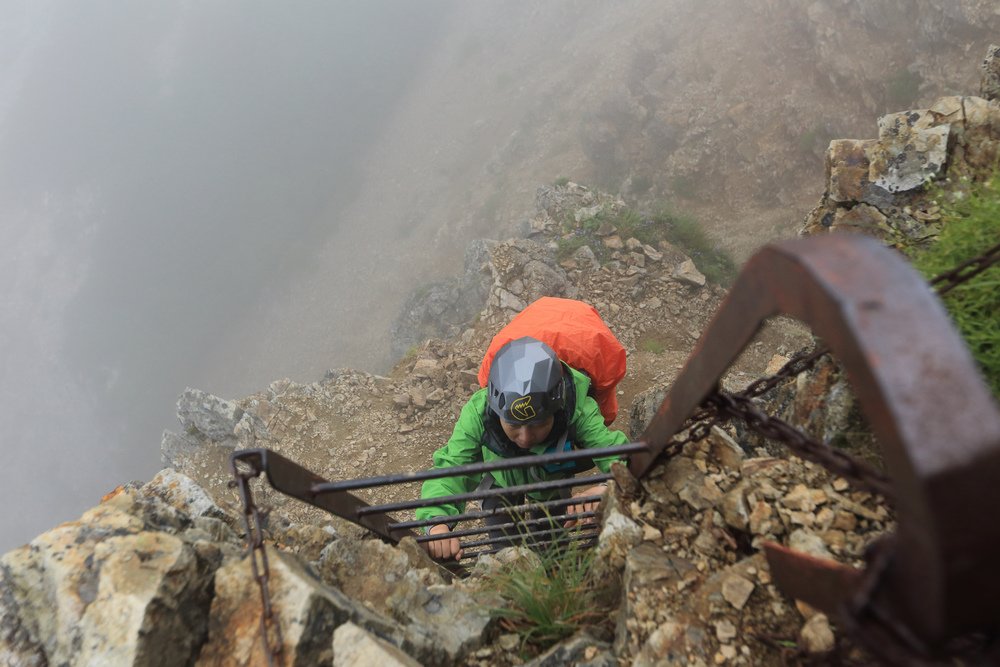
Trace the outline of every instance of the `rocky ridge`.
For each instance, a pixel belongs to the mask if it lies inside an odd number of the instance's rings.
[[[595,304],[629,351],[629,373],[622,385],[623,403],[633,407],[618,423],[636,436],[725,291],[701,278],[682,251],[669,245],[650,247],[609,229],[599,237],[613,259],[600,265],[582,248],[573,258],[557,262],[554,220],[569,212],[582,219],[596,206],[615,207],[616,199],[572,184],[540,190],[538,212],[527,224],[528,237],[492,244],[481,268],[489,278],[482,314],[454,339],[425,341],[387,377],[344,369],[306,386],[282,380],[249,397],[229,402],[189,389],[177,404],[184,433],[165,435],[163,450],[168,467],[147,484],[127,483],[75,522],[64,524],[0,558],[0,664],[265,665],[259,637],[260,596],[242,552],[237,498],[227,484],[226,456],[235,447],[268,446],[330,479],[422,469],[448,433],[464,397],[473,389],[480,355],[496,326],[541,293],[578,297]],[[866,657],[848,644],[828,618],[785,598],[775,589],[758,549],[762,540],[773,540],[807,552],[856,564],[869,540],[892,528],[892,514],[883,501],[809,463],[755,446],[735,430],[719,429],[653,470],[638,489],[619,489],[605,501],[598,565],[621,578],[620,603],[609,628],[575,636],[539,656],[521,656],[519,640],[490,623],[486,608],[497,603],[478,588],[478,577],[453,582],[409,539],[394,547],[361,537],[361,531],[261,488],[257,500],[274,508],[266,525],[272,597],[288,664],[484,665],[625,664],[785,664],[788,660],[862,662]],[[977,110],[960,118],[919,111],[912,126],[939,137],[916,162],[930,175],[983,174],[975,152],[999,134],[1000,106],[995,99],[958,98],[958,108]],[[836,142],[829,152],[827,207],[850,209],[830,197],[836,186],[880,197],[880,210],[904,211],[920,193],[920,183],[890,192],[880,185],[879,155],[893,154],[895,134],[889,133],[865,147],[866,168],[842,169]],[[772,323],[725,377],[727,388],[740,388],[810,340],[801,327],[780,320]],[[415,493],[413,489],[388,488],[365,495],[382,503]],[[947,151],[940,162],[931,150],[943,145]],[[902,127],[891,117],[879,125]],[[797,393],[790,403],[804,410]],[[506,558],[530,557],[514,550]]]

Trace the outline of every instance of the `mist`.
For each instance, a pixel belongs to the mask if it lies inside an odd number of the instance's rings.
[[[174,401],[186,385],[234,397],[289,373],[273,358],[220,381],[205,372],[258,302],[282,295],[293,278],[316,267],[316,248],[342,224],[338,215],[360,185],[358,163],[416,70],[450,3],[444,2],[306,2],[294,4],[234,1],[166,3],[45,1],[0,4],[0,327],[0,408],[2,436],[0,553],[18,545],[60,521],[73,519],[121,482],[147,479],[159,469],[159,433],[175,426]],[[298,380],[310,382],[323,375],[321,366]]]
[[[74,519],[121,482],[149,479],[159,468],[161,431],[176,428],[175,401],[188,385],[232,400],[263,390],[276,379],[313,383],[334,367],[388,373],[395,361],[390,331],[396,314],[414,290],[463,271],[463,253],[470,239],[512,235],[525,228],[538,186],[569,180],[619,194],[640,213],[663,205],[695,218],[716,246],[741,261],[768,240],[791,237],[824,190],[824,154],[831,138],[874,138],[879,114],[925,107],[941,96],[975,92],[978,60],[1000,32],[1000,17],[986,0],[956,0],[945,8],[936,0],[742,0],[498,0],[491,2],[382,0],[275,3],[247,0],[164,3],[118,0],[0,0],[0,503],[0,553],[63,521]]]

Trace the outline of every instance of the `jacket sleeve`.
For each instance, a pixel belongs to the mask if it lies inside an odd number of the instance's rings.
[[[482,418],[486,395],[485,390],[479,390],[464,406],[448,443],[433,453],[433,469],[441,469],[482,461],[482,452],[481,445],[484,432]],[[450,477],[428,480],[423,483],[421,490],[421,499],[427,499],[472,492],[481,481],[482,475]],[[418,520],[428,519],[439,516],[453,516],[464,512],[464,503],[447,503],[437,506],[423,507],[416,510],[415,515]]]
[[[573,423],[578,448],[602,448],[629,443],[628,437],[621,431],[609,429],[605,423],[597,402],[591,397],[587,395],[585,385],[581,393],[579,384],[577,390],[577,408],[574,414]],[[602,472],[607,473],[614,462],[621,460],[619,456],[594,459],[595,464]]]

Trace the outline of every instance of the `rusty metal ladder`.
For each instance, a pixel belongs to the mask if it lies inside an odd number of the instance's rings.
[[[774,579],[781,590],[841,619],[847,628],[886,661],[903,664],[916,657],[942,655],[956,641],[978,632],[995,639],[1000,621],[1000,523],[989,516],[1000,507],[1000,411],[935,294],[902,258],[873,239],[856,235],[831,235],[770,244],[749,260],[639,441],[613,449],[613,453],[629,457],[629,472],[641,480],[677,446],[676,435],[715,390],[724,373],[769,316],[790,315],[809,325],[844,366],[851,385],[883,451],[898,519],[897,531],[872,548],[863,570],[797,553],[773,543],[765,548]],[[612,449],[557,453],[540,458],[464,466],[460,468],[330,483],[269,450],[247,450],[233,454],[233,465],[250,465],[250,476],[264,472],[273,488],[352,521],[393,542],[412,534],[422,541],[434,538],[415,535],[412,530],[440,521],[391,521],[386,513],[453,501],[480,500],[492,493],[549,490],[606,480],[610,474],[444,498],[369,506],[349,492],[370,487],[606,455]],[[465,542],[470,558],[496,549],[489,538]],[[542,504],[558,517],[568,501],[558,500]],[[451,520],[482,520],[486,512],[468,512]],[[593,542],[593,528],[573,536]],[[463,539],[485,532],[471,528],[460,535]]]

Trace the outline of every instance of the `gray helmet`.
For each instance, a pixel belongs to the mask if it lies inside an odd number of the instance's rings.
[[[565,400],[562,365],[554,351],[545,343],[530,337],[523,337],[505,344],[496,354],[491,366],[487,385],[489,406],[503,421],[515,424],[531,424],[541,422],[564,408]]]

